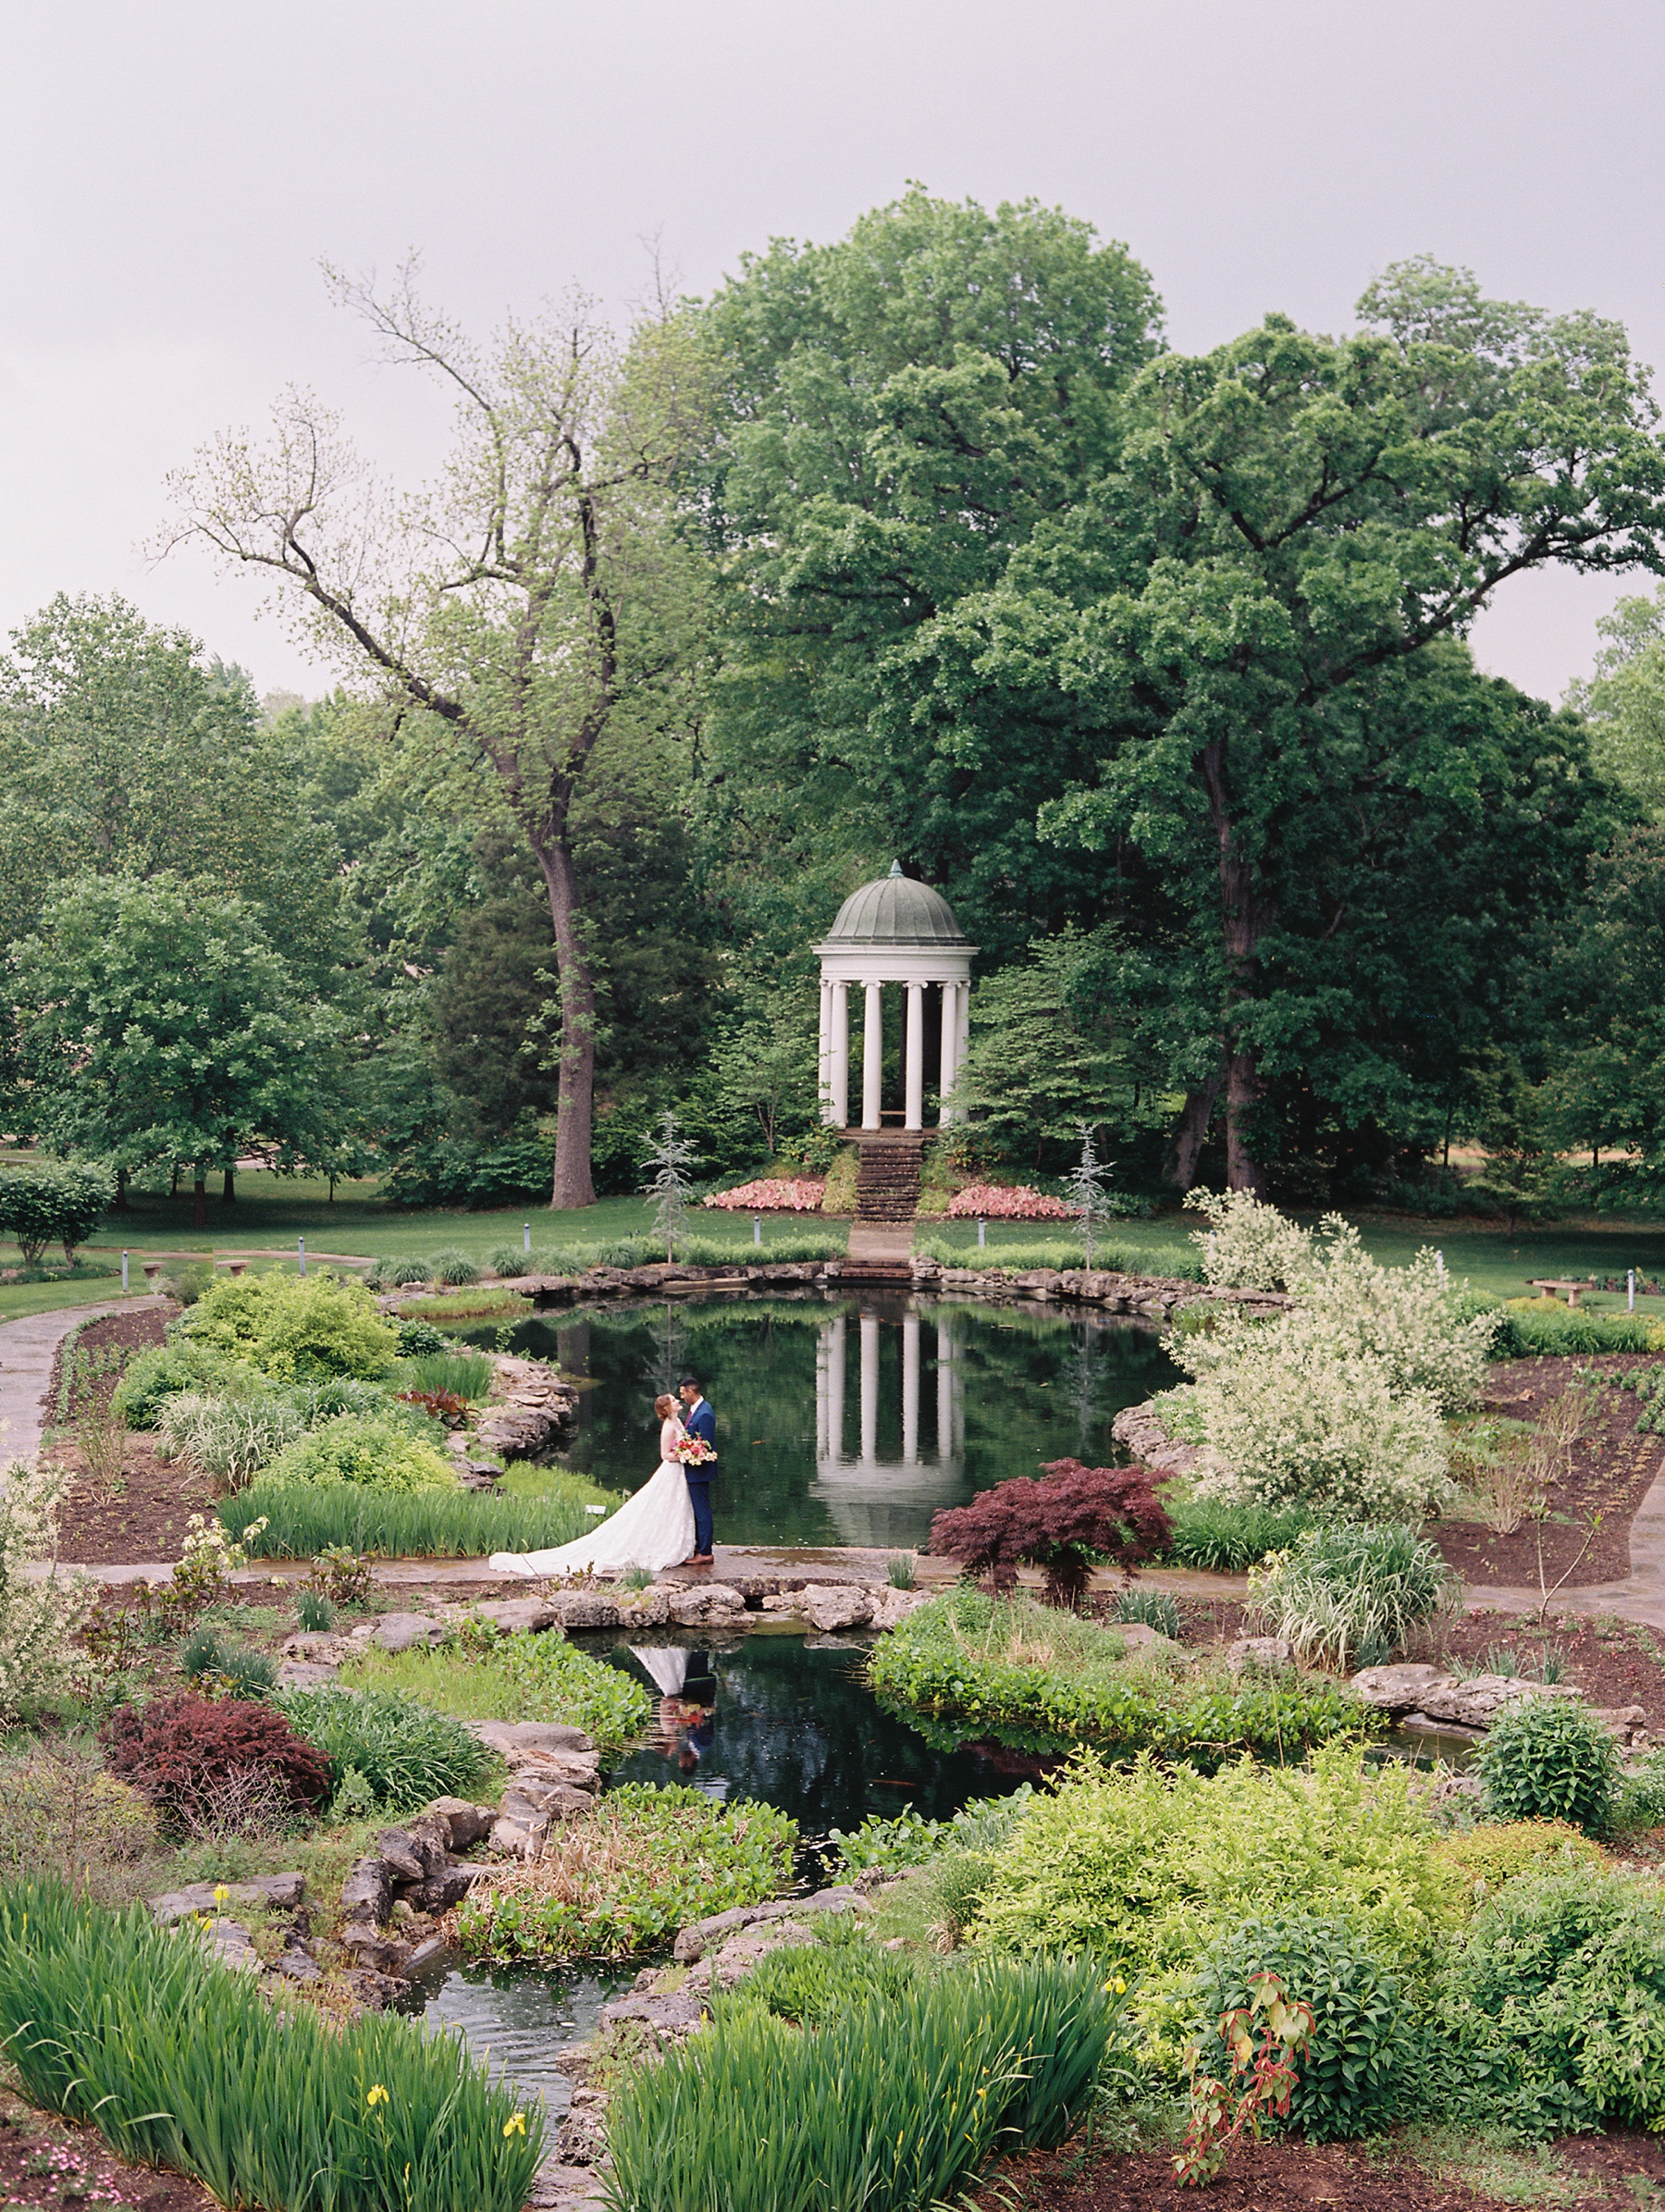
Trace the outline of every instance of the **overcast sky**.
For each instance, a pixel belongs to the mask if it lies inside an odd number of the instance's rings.
[[[10,630],[57,590],[117,591],[250,668],[262,689],[327,686],[240,577],[220,578],[197,552],[148,567],[139,549],[163,514],[163,475],[221,426],[259,423],[282,383],[304,381],[346,410],[363,443],[407,477],[432,466],[447,424],[441,402],[368,359],[364,332],[326,303],[317,259],[387,271],[412,246],[423,252],[430,293],[479,329],[576,281],[619,306],[645,287],[643,239],[657,233],[687,289],[703,292],[773,235],[828,240],[916,178],[942,195],[1054,202],[1128,243],[1153,274],[1177,346],[1206,349],[1277,309],[1326,332],[1348,327],[1357,293],[1387,262],[1423,251],[1473,267],[1492,294],[1622,319],[1643,361],[1665,364],[1660,103],[1665,88],[1665,12],[1657,0],[396,0],[9,5],[0,88],[0,630]],[[1589,665],[1597,617],[1634,581],[1547,577],[1509,586],[1474,636],[1482,663],[1549,698]]]

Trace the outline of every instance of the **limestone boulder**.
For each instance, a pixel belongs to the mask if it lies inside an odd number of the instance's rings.
[[[478,1617],[491,1622],[506,1633],[543,1631],[554,1625],[559,1617],[557,1612],[545,1599],[524,1598],[515,1600],[478,1603],[472,1610]]]
[[[678,1590],[671,1602],[671,1617],[677,1625],[692,1626],[734,1624],[744,1618],[746,1606],[743,1595],[729,1585],[714,1582],[686,1587]]]
[[[379,1853],[365,1856],[357,1860],[343,1883],[341,1897],[343,1918],[349,1923],[364,1922],[377,1925],[386,1919],[392,1898],[393,1872]]]
[[[873,1601],[868,1591],[857,1584],[811,1585],[802,1592],[802,1611],[813,1628],[820,1635],[840,1632],[867,1625],[873,1618]]]
[[[302,1872],[293,1871],[228,1885],[198,1884],[148,1899],[149,1909],[159,1923],[166,1927],[191,1915],[213,1916],[221,1912],[225,1905],[244,1906],[262,1904],[288,1910],[299,1905],[304,1893],[305,1878]],[[225,1889],[224,1899],[216,1899],[216,1886]]]
[[[329,1685],[336,1680],[338,1671],[335,1666],[313,1662],[284,1660],[279,1662],[277,1677],[278,1687],[287,1688],[314,1688]]]
[[[929,1601],[931,1593],[928,1590],[897,1588],[887,1585],[872,1592],[871,1625],[877,1629],[889,1630],[899,1625],[922,1605]]]
[[[513,1765],[521,1756],[543,1752],[594,1753],[593,1742],[584,1730],[568,1724],[532,1722],[510,1723],[492,1720],[473,1720],[464,1724],[484,1745]]]
[[[1227,1664],[1231,1673],[1240,1674],[1252,1665],[1266,1669],[1277,1669],[1289,1666],[1293,1660],[1293,1650],[1289,1639],[1276,1637],[1246,1637],[1236,1639],[1227,1649]],[[1127,1635],[1128,1627],[1118,1625],[1117,1633]]]
[[[452,1797],[442,1797],[424,1810],[445,1822],[451,1851],[462,1852],[483,1841],[489,1833],[495,1815],[492,1808]]]
[[[384,1615],[373,1626],[373,1640],[380,1649],[395,1653],[444,1641],[450,1632],[445,1623],[426,1614],[399,1612]]]

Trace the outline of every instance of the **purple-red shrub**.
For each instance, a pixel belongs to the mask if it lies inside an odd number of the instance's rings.
[[[997,1591],[1014,1587],[1019,1563],[1045,1568],[1047,1601],[1072,1608],[1079,1604],[1095,1554],[1129,1568],[1166,1550],[1171,1535],[1169,1518],[1154,1493],[1151,1475],[1142,1467],[1091,1468],[1072,1458],[1045,1464],[1042,1480],[1016,1477],[984,1491],[967,1506],[937,1513],[931,1523],[931,1551],[957,1559],[968,1573],[988,1576]]]
[[[332,1780],[329,1758],[298,1736],[283,1715],[258,1701],[236,1699],[212,1699],[186,1694],[150,1701],[144,1708],[119,1707],[100,1734],[110,1773],[129,1782],[161,1810],[181,1821],[211,1810],[231,1785],[248,1778],[265,1779],[293,1812],[312,1810],[327,1797]]]

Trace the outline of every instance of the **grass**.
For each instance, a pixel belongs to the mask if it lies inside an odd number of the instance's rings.
[[[520,1632],[500,1637],[489,1633],[436,1649],[415,1649],[403,1652],[368,1651],[346,1662],[340,1679],[351,1686],[399,1692],[447,1713],[469,1719],[559,1723],[584,1728],[603,1749],[618,1749],[634,1741],[648,1726],[654,1704],[647,1690],[620,1670],[581,1652],[556,1632]]]
[[[769,1805],[742,1801],[724,1808],[694,1789],[626,1785],[607,1793],[588,1818],[553,1830],[538,1860],[495,1873],[487,1892],[472,1894],[462,1909],[459,1937],[465,1953],[508,1963],[518,1959],[623,1958],[665,1946],[677,1929],[696,1918],[771,1897],[790,1878],[796,1836],[796,1823]]]
[[[433,2212],[520,2212],[540,2159],[544,2121],[536,2099],[527,2109],[453,2038],[429,2033],[396,2014],[368,2013],[343,2029],[307,2008],[277,2008],[247,1976],[222,1969],[189,1931],[162,1932],[140,1905],[113,1914],[45,1885],[0,1891],[0,2032],[25,2094],[37,2107],[92,2122],[123,2157],[196,2176],[221,2203],[258,2205],[272,2212],[379,2212],[402,2204]]]
[[[233,1539],[240,1542],[254,1519],[265,1516],[269,1526],[246,1542],[255,1557],[312,1558],[330,1545],[388,1557],[477,1557],[500,1551],[525,1551],[558,1547],[594,1528],[600,1516],[586,1510],[591,1502],[615,1506],[620,1500],[578,1476],[572,1475],[536,1496],[433,1489],[401,1493],[376,1491],[361,1485],[261,1482],[220,1501],[217,1514]]]
[[[373,1792],[380,1811],[394,1814],[413,1812],[439,1796],[468,1794],[485,1782],[493,1766],[491,1757],[453,1713],[439,1711],[376,1682],[358,1691],[352,1687],[324,1686],[278,1691],[272,1699],[298,1733],[332,1760],[337,1788],[349,1770],[356,1770]]]
[[[623,2080],[608,2110],[614,2200],[636,2212],[823,2212],[824,2206],[863,2206],[866,2212],[910,2212],[962,2197],[963,2185],[997,2142],[1012,2152],[1057,2143],[1089,2105],[1115,2030],[1114,2015],[1092,1961],[985,1964],[935,1974],[894,1993],[878,1987],[814,2033],[796,2028],[743,2001],[728,2000],[706,2032]]]

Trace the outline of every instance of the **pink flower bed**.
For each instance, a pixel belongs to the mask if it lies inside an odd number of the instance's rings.
[[[1023,1186],[968,1185],[954,1196],[947,1210],[951,1217],[1023,1219],[1074,1219],[1072,1209],[1061,1200]]]
[[[803,1178],[796,1179],[764,1179],[705,1197],[704,1205],[721,1209],[757,1212],[774,1210],[801,1212],[820,1210],[825,1188],[825,1179]]]

